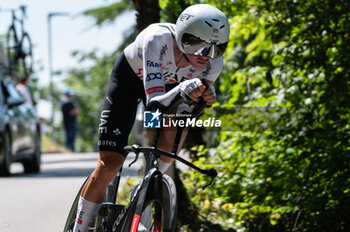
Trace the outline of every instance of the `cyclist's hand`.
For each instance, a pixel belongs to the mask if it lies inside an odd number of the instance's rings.
[[[198,101],[198,97],[202,96],[202,94],[205,90],[206,88],[199,78],[195,78],[190,80],[185,81],[180,84],[180,89],[194,101]]]
[[[203,100],[205,101],[207,105],[211,106],[212,105],[216,102],[216,96],[214,87],[210,84],[209,83],[209,88],[202,93]]]
[[[206,88],[203,84],[204,83],[200,83],[197,87],[197,88],[190,92],[188,95],[193,101],[198,101],[198,98],[202,96],[203,96],[203,94]]]

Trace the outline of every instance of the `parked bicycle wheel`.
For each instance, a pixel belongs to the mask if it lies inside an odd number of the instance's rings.
[[[30,37],[28,33],[24,33],[20,43],[21,45],[21,49],[19,50],[19,54],[18,56],[21,60],[22,70],[23,68],[23,73],[26,75],[30,75],[32,71],[33,63],[32,45]]]
[[[7,51],[9,67],[11,70],[15,70],[17,61],[18,60],[17,53],[19,43],[16,31],[14,26],[10,26],[7,33],[7,41],[6,39],[7,45]]]

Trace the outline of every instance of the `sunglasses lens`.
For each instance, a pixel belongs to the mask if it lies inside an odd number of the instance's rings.
[[[214,59],[219,57],[222,56],[225,51],[227,47],[227,44],[229,43],[223,43],[225,44],[214,45],[214,49],[213,56],[216,57],[212,59]]]
[[[187,55],[188,54],[198,56],[206,56],[215,59],[221,56],[224,52],[227,46],[227,43],[217,45],[208,43],[204,41],[197,37],[187,33],[185,33],[182,38],[182,39],[181,43],[183,48]]]
[[[194,36],[187,33],[185,33],[182,38],[182,45],[185,52],[189,54],[193,54],[199,50],[203,49],[204,48],[208,48],[210,45],[204,41]]]

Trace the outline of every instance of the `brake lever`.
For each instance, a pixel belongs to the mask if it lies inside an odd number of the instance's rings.
[[[208,184],[201,188],[204,190],[212,184],[214,180],[218,173],[217,172],[215,169],[210,169],[206,175],[211,177],[211,181],[208,183],[210,184]]]
[[[137,161],[139,157],[139,153],[134,153],[136,154],[135,158],[128,166],[130,167]]]
[[[133,161],[128,165],[130,167],[137,161],[139,157],[139,153],[140,153],[138,150],[139,146],[135,144],[131,146],[126,146],[124,149],[128,152],[134,152],[136,156],[135,157]]]

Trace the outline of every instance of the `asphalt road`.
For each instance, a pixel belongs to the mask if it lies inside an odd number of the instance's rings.
[[[38,174],[24,174],[22,164],[12,164],[11,168],[12,176],[4,178],[0,178],[0,232],[62,232],[68,212],[75,196],[83,182],[95,167],[98,155],[97,153],[73,154],[47,154],[42,156],[42,171]],[[123,176],[138,176],[137,172],[141,164],[141,158],[139,161],[130,168],[123,168]],[[131,162],[133,156],[129,155],[127,160],[124,165],[125,166]]]

